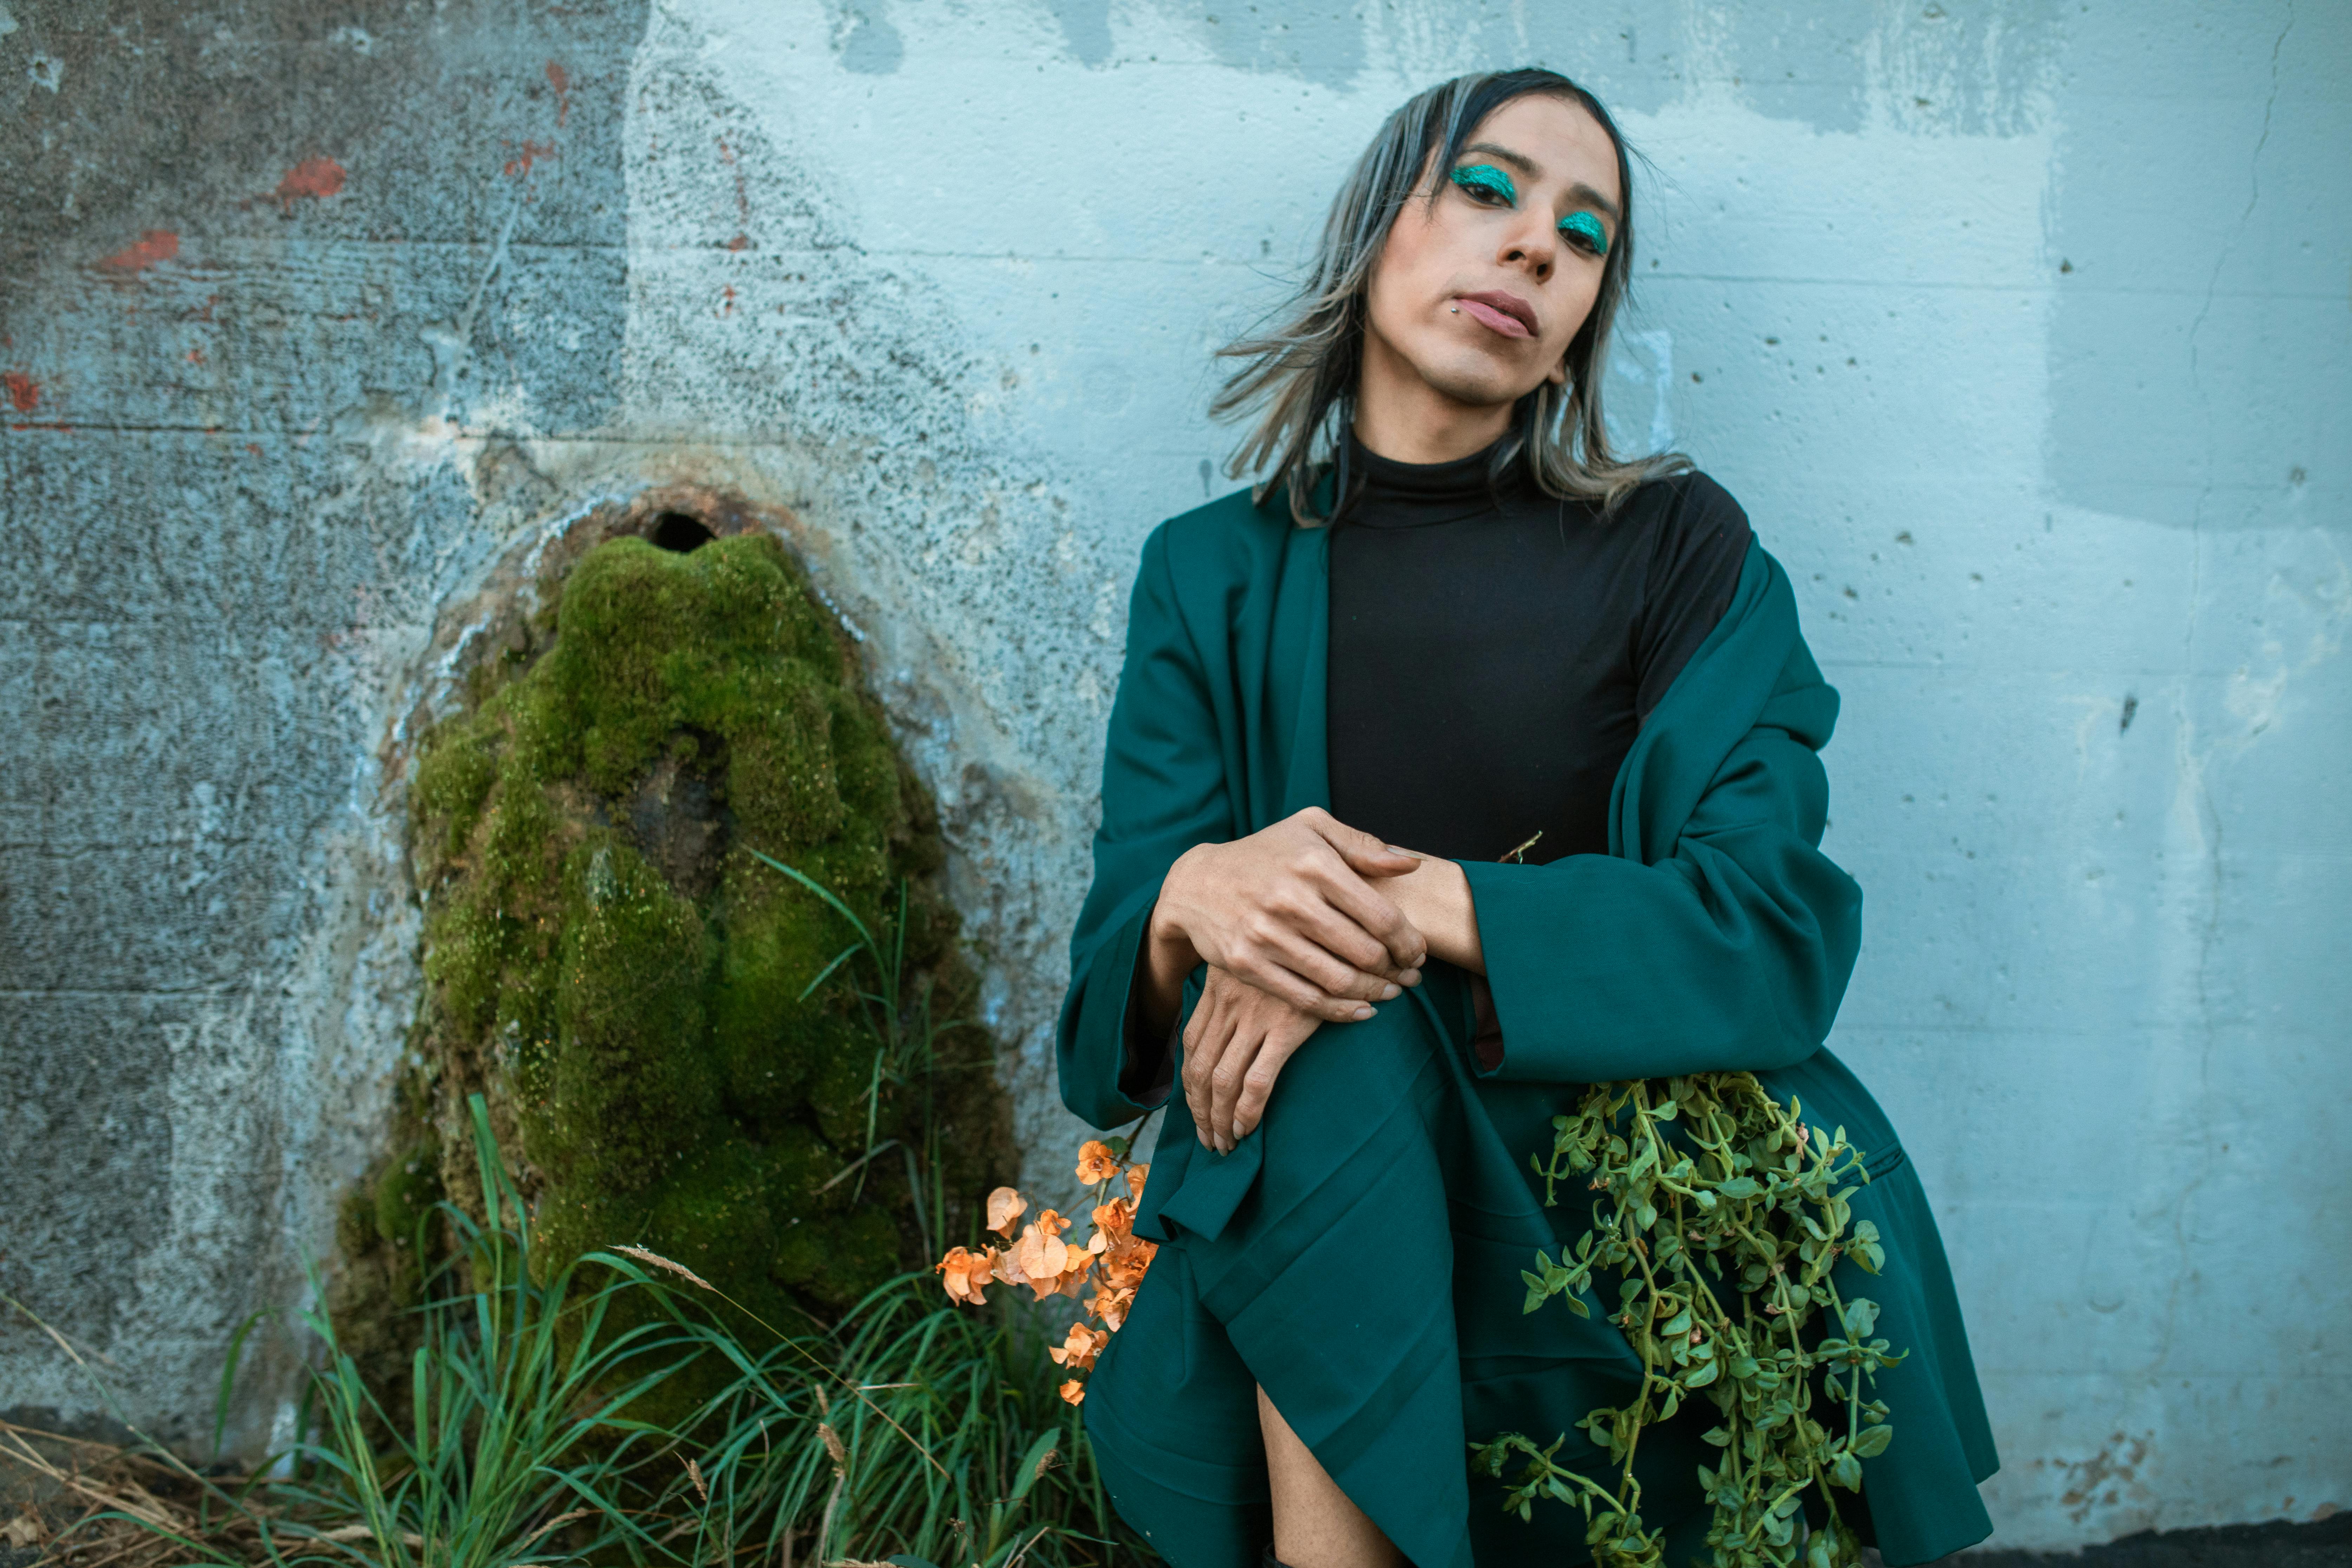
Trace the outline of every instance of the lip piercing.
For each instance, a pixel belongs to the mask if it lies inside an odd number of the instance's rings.
[[[1451,313],[1459,313],[1459,305],[1450,307]]]

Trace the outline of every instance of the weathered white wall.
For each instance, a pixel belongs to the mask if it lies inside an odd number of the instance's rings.
[[[145,1119],[173,1148],[172,1206],[137,1256],[199,1271],[261,1169],[275,1221],[227,1226],[243,1245],[321,1235],[324,1192],[355,1165],[411,991],[396,858],[398,790],[374,760],[416,684],[433,618],[509,546],[594,497],[687,478],[792,506],[945,811],[1037,1164],[1059,1165],[1073,1134],[1051,1099],[1049,1040],[1136,548],[1152,522],[1224,489],[1207,351],[1279,296],[1345,163],[1404,94],[1460,69],[1540,61],[1592,84],[1649,158],[1638,297],[1610,386],[1622,433],[1680,445],[1732,489],[1797,580],[1813,645],[1847,703],[1832,764],[1832,846],[1869,892],[1867,944],[1835,1041],[1896,1115],[1943,1216],[2006,1463],[1989,1489],[2002,1544],[2038,1547],[2352,1505],[2347,1137],[2352,681],[2343,646],[2352,606],[2352,229],[2342,168],[2352,136],[2352,11],[2304,0],[1819,5],[1154,3],[1150,0],[698,0],[532,34],[486,58],[415,27],[369,46],[434,91],[386,51],[435,49],[487,108],[378,169],[352,151],[348,192],[268,215],[318,247],[220,237],[137,275],[193,313],[209,266],[310,266],[299,287],[431,298],[353,341],[318,334],[217,405],[302,471],[252,505],[311,509],[372,544],[337,568],[323,655],[231,690],[164,670],[194,715],[323,716],[303,816],[264,868],[282,884],[239,956],[162,1013]],[[79,1321],[145,1370],[147,1409],[167,1409],[252,1286],[153,1268]],[[62,421],[159,328],[28,330],[5,344]],[[333,214],[445,163],[459,185],[431,251]],[[146,513],[168,549],[240,482],[148,446],[125,472],[190,474]],[[39,275],[50,299],[151,226],[152,192]],[[12,531],[36,479],[55,502],[108,462],[8,448]],[[350,355],[356,386],[320,395],[337,455],[292,456],[312,406],[270,389]],[[17,1035],[54,1038],[72,978],[64,960],[8,984]],[[76,1401],[27,1341],[0,1341],[0,1405]],[[186,822],[156,830],[201,878],[215,795],[182,779]],[[250,190],[312,151],[297,114],[258,136]],[[154,1321],[184,1301],[184,1343],[151,1354]],[[0,75],[33,69],[23,32],[0,38]],[[308,47],[368,52],[320,25]],[[196,905],[145,917],[199,931]],[[26,809],[11,843],[57,820]]]
[[[1226,438],[1202,422],[1208,347],[1251,317],[1298,257],[1344,164],[1405,92],[1460,69],[1538,59],[1595,84],[1652,160],[1640,300],[1611,392],[1623,428],[1680,443],[1735,491],[1801,585],[1811,637],[1848,704],[1832,763],[1834,847],[1869,890],[1868,942],[1835,1041],[1896,1114],[1944,1215],[2006,1462],[1990,1489],[2002,1543],[2047,1546],[2352,1503],[2346,1022],[2352,1014],[2351,811],[2338,784],[2352,764],[2352,12],[2313,5],[1570,5],[1181,6],[784,5],[745,0],[657,16],[641,58],[643,142],[683,148],[700,112],[730,116],[905,292],[882,311],[966,357],[961,411],[1003,470],[978,507],[885,467],[849,510],[922,518],[861,544],[855,574],[911,574],[942,603],[988,606],[951,754],[986,737],[1051,800],[1031,886],[1042,935],[1067,918],[1095,738],[1116,666],[1117,600],[1145,529],[1211,492]],[[791,339],[738,352],[793,290],[761,283],[800,258],[659,264],[704,320],[675,386],[703,416],[740,408],[741,353],[783,374]],[[706,303],[724,279],[742,290],[734,332]],[[632,244],[676,245],[667,213]]]

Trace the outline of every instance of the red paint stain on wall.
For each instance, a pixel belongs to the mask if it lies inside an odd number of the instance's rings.
[[[287,209],[298,198],[323,199],[339,194],[346,182],[347,173],[338,162],[327,156],[314,156],[302,161],[287,173],[272,194]]]
[[[98,265],[110,270],[134,274],[159,263],[177,257],[180,244],[179,237],[173,230],[151,229],[143,232],[139,241],[110,257],[103,258]]]
[[[571,85],[568,73],[561,64],[551,60],[545,65],[545,77],[557,96],[558,113],[556,124],[558,130],[562,129],[568,117],[568,95]]]
[[[39,401],[41,391],[39,384],[22,373],[11,371],[0,377],[0,384],[5,384],[5,393],[13,407],[19,413],[29,413],[35,410]]]
[[[525,140],[518,156],[508,160],[504,166],[504,173],[509,176],[528,175],[538,159],[543,158],[553,159],[559,155],[553,142],[541,142]]]

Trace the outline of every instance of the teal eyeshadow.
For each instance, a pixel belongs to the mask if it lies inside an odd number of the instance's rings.
[[[1560,221],[1559,227],[1561,232],[1580,234],[1591,243],[1598,254],[1605,257],[1609,248],[1608,239],[1601,222],[1590,212],[1578,211],[1569,215]]]
[[[1517,198],[1516,187],[1507,174],[1492,165],[1477,164],[1454,168],[1451,174],[1452,182],[1464,188],[1481,187],[1493,191],[1516,205]]]

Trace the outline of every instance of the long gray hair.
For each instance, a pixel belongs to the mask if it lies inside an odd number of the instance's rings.
[[[1610,137],[1616,154],[1622,212],[1592,311],[1566,351],[1567,384],[1556,389],[1548,380],[1522,398],[1492,460],[1496,479],[1523,457],[1533,481],[1552,496],[1592,503],[1605,514],[1643,481],[1689,468],[1688,458],[1674,454],[1622,458],[1612,450],[1603,416],[1601,374],[1613,317],[1627,295],[1633,251],[1633,205],[1628,149],[1613,121],[1593,95],[1558,72],[1529,68],[1461,76],[1418,94],[1391,114],[1356,163],[1329,208],[1317,257],[1296,296],[1275,314],[1276,326],[1227,343],[1218,354],[1247,362],[1226,381],[1210,405],[1213,416],[1231,419],[1262,405],[1264,411],[1226,467],[1234,479],[1262,470],[1257,500],[1282,487],[1301,527],[1329,521],[1315,512],[1313,496],[1324,473],[1344,452],[1360,372],[1370,279],[1395,218],[1428,171],[1436,171],[1427,199],[1433,204],[1463,144],[1489,115],[1515,98],[1538,93],[1583,106]]]

